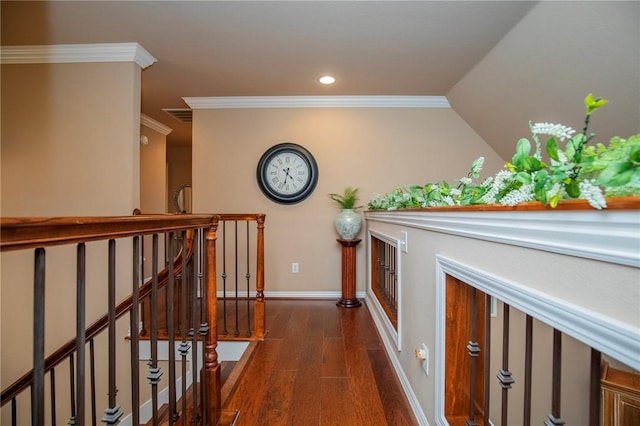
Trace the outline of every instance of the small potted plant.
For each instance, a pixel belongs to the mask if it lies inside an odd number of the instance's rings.
[[[355,238],[361,229],[362,219],[360,215],[355,210],[361,206],[355,207],[358,200],[358,188],[346,187],[342,194],[333,193],[329,194],[329,197],[338,204],[342,211],[334,218],[334,224],[338,233],[342,239],[351,240]]]

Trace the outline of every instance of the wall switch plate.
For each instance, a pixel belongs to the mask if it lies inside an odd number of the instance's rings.
[[[299,273],[299,264],[296,262],[295,262],[291,264],[291,272],[296,274]]]
[[[408,235],[407,231],[401,231],[400,234],[401,234],[400,247],[402,252],[407,253],[408,251]]]

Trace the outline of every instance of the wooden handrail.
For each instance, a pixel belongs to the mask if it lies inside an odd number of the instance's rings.
[[[132,216],[100,217],[30,218],[0,218],[0,251],[8,251],[110,239],[114,239],[145,234],[169,232],[179,230],[201,228],[213,226],[219,220],[219,215],[136,215]]]

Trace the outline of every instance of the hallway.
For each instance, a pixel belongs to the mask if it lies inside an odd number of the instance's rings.
[[[268,299],[267,304],[267,335],[265,341],[258,344],[234,392],[222,407],[240,410],[237,425],[407,425],[417,424],[366,306],[350,309],[338,308],[332,300],[278,300]]]

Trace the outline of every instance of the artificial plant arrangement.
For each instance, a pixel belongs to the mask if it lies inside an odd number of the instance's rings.
[[[341,209],[356,209],[362,206],[355,207],[358,200],[358,194],[359,188],[346,187],[342,194],[333,193],[329,194],[329,197],[338,204]]]
[[[342,211],[335,217],[334,222],[336,230],[343,240],[351,240],[355,238],[361,229],[362,219],[360,215],[355,210],[362,206],[356,206],[358,199],[358,188],[346,187],[342,194],[333,193],[329,194],[329,197],[338,204]]]
[[[422,185],[408,185],[383,195],[375,194],[368,206],[370,210],[446,206],[458,206],[484,204],[499,204],[509,206],[531,201],[537,201],[555,208],[559,201],[565,199],[585,199],[596,209],[606,208],[606,197],[640,195],[640,134],[624,139],[617,137],[612,138],[607,146],[599,143],[594,146],[585,146],[595,136],[587,132],[591,114],[609,101],[588,95],[585,100],[586,113],[582,133],[576,133],[572,128],[559,124],[543,123],[529,124],[535,149],[532,154],[532,143],[524,137],[516,143],[516,151],[511,161],[506,163],[505,169],[475,185],[473,180],[478,178],[484,162],[484,156],[473,161],[468,175],[457,180],[457,184],[450,184],[444,181]],[[540,135],[549,136],[544,147],[550,163],[543,162]],[[567,139],[563,150],[559,145]]]

